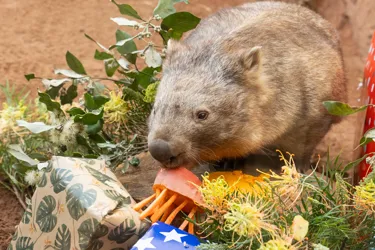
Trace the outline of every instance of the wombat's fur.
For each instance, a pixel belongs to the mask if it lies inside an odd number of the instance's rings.
[[[182,42],[173,41],[169,43],[166,59],[163,66],[163,77],[158,89],[154,107],[149,120],[149,149],[152,156],[166,167],[187,166],[202,162],[241,157],[267,149],[280,149],[294,154],[299,168],[306,168],[314,149],[338,118],[328,115],[321,102],[328,100],[347,101],[344,70],[338,35],[331,25],[314,12],[300,6],[278,2],[257,2],[223,10],[201,21],[197,28]]]

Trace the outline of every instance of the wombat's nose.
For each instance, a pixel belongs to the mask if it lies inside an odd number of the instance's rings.
[[[168,143],[166,141],[159,139],[152,141],[149,145],[149,151],[152,157],[156,160],[162,163],[166,163],[172,161],[174,158]]]

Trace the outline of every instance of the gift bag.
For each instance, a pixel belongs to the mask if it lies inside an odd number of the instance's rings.
[[[130,249],[151,225],[148,221],[140,221],[138,213],[131,208],[134,201],[112,172],[105,165],[104,161],[89,159],[83,159],[63,157],[53,157],[41,178],[34,194],[13,237],[8,249],[40,250],[47,249],[63,250],[110,249]]]
[[[365,66],[363,83],[368,95],[367,100],[367,104],[375,104],[375,33],[374,33],[368,54],[367,62]],[[363,134],[364,134],[370,129],[375,128],[375,111],[374,107],[370,106],[367,109],[364,127]],[[368,165],[364,159],[359,166],[358,175],[360,180],[367,175],[369,171],[369,163]],[[362,156],[371,152],[375,152],[375,142],[372,141],[365,146],[362,151]]]

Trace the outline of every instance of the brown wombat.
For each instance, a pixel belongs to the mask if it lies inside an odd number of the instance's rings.
[[[278,149],[295,154],[296,164],[301,169],[307,168],[314,149],[331,127],[338,119],[328,114],[321,103],[327,100],[346,101],[346,91],[344,70],[338,35],[333,27],[317,14],[304,7],[280,2],[257,2],[222,10],[205,19],[181,42],[170,41],[163,67],[163,76],[158,89],[152,113],[149,119],[149,151],[154,158],[166,167],[188,166],[209,161],[216,161],[226,158],[237,158],[268,149]]]

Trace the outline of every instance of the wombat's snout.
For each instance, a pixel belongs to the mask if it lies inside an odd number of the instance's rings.
[[[156,139],[149,144],[149,151],[152,157],[164,165],[168,165],[172,163],[176,160],[176,155],[173,155],[172,151],[168,142],[160,139]]]

